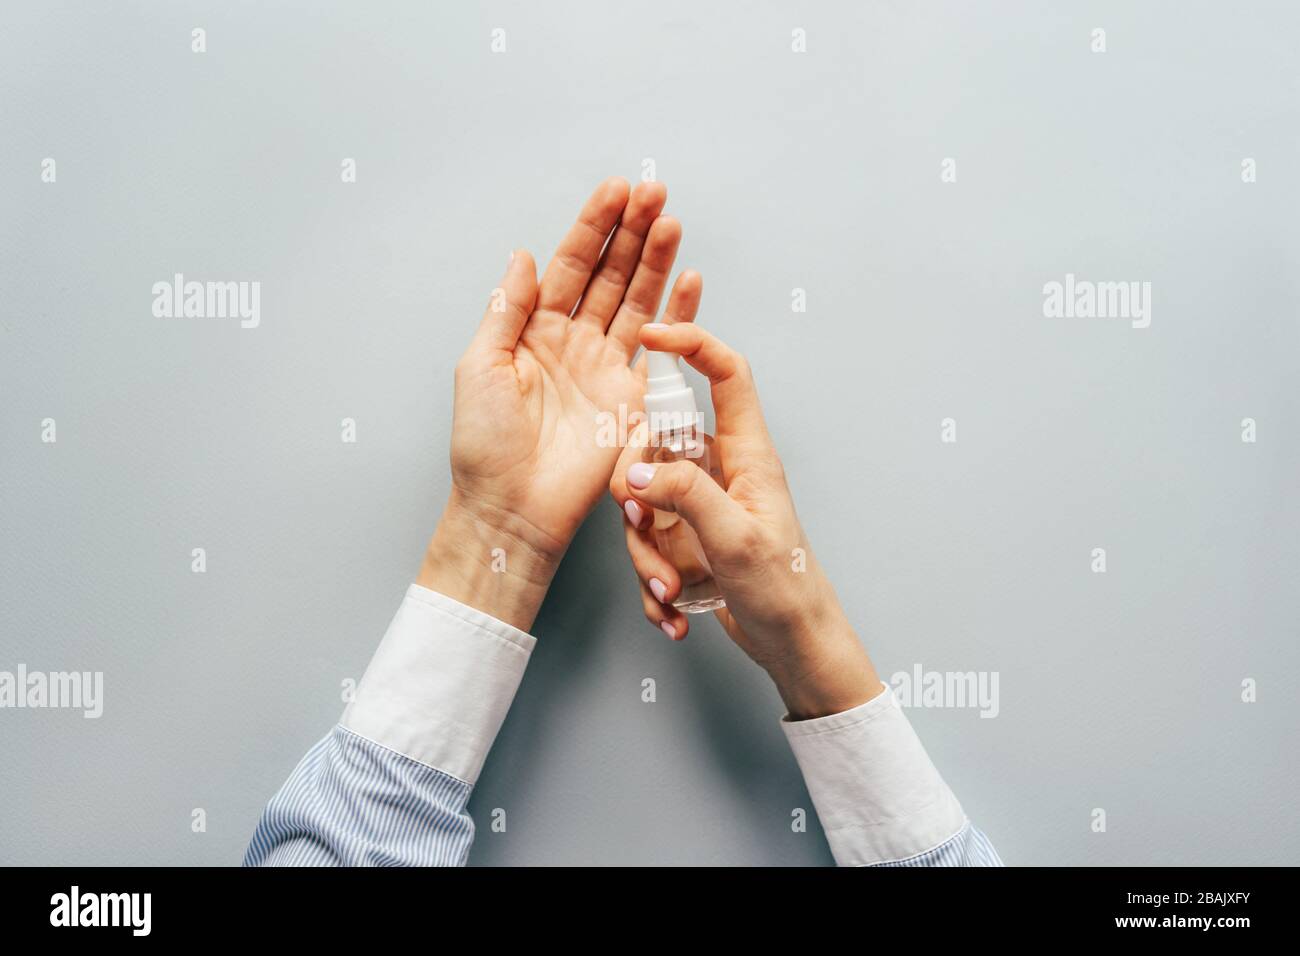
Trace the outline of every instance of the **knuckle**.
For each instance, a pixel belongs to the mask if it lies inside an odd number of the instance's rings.
[[[746,521],[740,527],[730,542],[731,550],[731,557],[735,559],[759,560],[766,550],[767,542],[767,537],[761,525],[755,521]]]
[[[674,497],[681,498],[689,497],[695,489],[700,473],[699,467],[690,462],[675,462],[670,466],[668,478],[669,491]]]
[[[743,527],[741,534],[737,536],[738,547],[745,553],[756,555],[763,551],[764,537],[759,526],[749,523]]]

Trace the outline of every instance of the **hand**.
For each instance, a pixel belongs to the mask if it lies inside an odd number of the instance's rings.
[[[732,640],[771,675],[792,717],[801,719],[841,712],[877,696],[881,685],[799,523],[781,464],[763,420],[754,381],[744,358],[695,325],[647,325],[640,330],[640,341],[646,348],[677,353],[709,379],[717,427],[714,449],[720,459],[722,486],[690,460],[651,465],[641,462],[649,431],[644,424],[634,432],[611,477],[610,492],[625,512],[627,547],[640,580],[646,618],[678,641],[688,632],[688,617],[670,606],[682,587],[677,570],[657,551],[651,531],[652,509],[678,513],[696,532],[727,606],[715,613]]]
[[[681,228],[677,220],[661,215],[667,190],[659,183],[642,183],[629,192],[628,182],[614,177],[598,186],[556,252],[539,284],[531,255],[515,250],[472,342],[456,366],[450,498],[417,581],[526,630],[573,535],[602,493],[620,450],[597,443],[598,413],[640,407],[644,376],[629,365],[641,326],[655,317],[680,242]],[[699,274],[682,273],[671,294],[667,312],[673,321],[690,321],[699,302]]]

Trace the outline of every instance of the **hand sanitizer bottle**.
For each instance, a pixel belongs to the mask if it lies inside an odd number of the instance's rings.
[[[702,468],[722,486],[722,473],[713,438],[703,433],[703,418],[696,403],[693,389],[687,386],[675,354],[647,350],[647,389],[644,402],[649,425],[649,443],[641,460],[652,464],[683,460],[690,461]],[[661,555],[678,570],[681,580],[681,592],[672,605],[684,613],[699,613],[724,607],[725,603],[714,580],[712,571],[694,530],[675,513],[656,510],[653,514],[652,537]]]

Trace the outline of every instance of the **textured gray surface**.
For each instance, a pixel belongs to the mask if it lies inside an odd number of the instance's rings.
[[[0,668],[103,670],[106,712],[96,721],[65,710],[0,710],[0,862],[234,864],[266,799],[341,711],[340,682],[359,676],[414,570],[446,492],[451,369],[514,245],[546,258],[593,183],[653,159],[686,231],[680,262],[705,273],[704,322],[751,357],[807,530],[884,675],[913,668],[998,672],[1001,713],[912,709],[912,720],[968,811],[1012,863],[1300,863],[1295,819],[1300,511],[1296,496],[1300,117],[1293,4],[738,4],[671,2],[651,6],[463,4],[5,4],[0,41],[0,373],[3,385]],[[791,832],[790,809],[810,804],[778,726],[778,698],[710,620],[676,647],[643,622],[614,507],[605,503],[579,535],[536,626],[539,648],[471,806],[481,826],[473,863],[824,863],[830,858],[820,831]],[[174,275],[262,282],[261,324],[153,317],[150,286]],[[1152,282],[1153,324],[1042,317],[1042,285],[1065,276]],[[1107,548],[1107,574],[1089,571],[1092,548]],[[358,182],[340,183],[342,158],[357,158]],[[193,547],[207,549],[208,573],[190,573]],[[508,811],[505,834],[484,826],[495,807]],[[658,703],[641,703],[642,678],[657,679]],[[1092,28],[1106,29],[1108,52],[1089,52]],[[57,183],[40,182],[42,158],[57,159]],[[40,442],[42,419],[57,419],[57,444]],[[358,442],[340,442],[342,418],[357,420]],[[808,312],[791,314],[793,288],[807,289]],[[194,26],[207,29],[207,53],[190,52]],[[958,442],[939,442],[944,417],[957,420]],[[942,158],[957,160],[957,183],[940,182]],[[1258,442],[1240,441],[1242,418],[1258,421]],[[1258,183],[1241,182],[1244,157],[1258,160]],[[1243,679],[1258,681],[1258,703],[1240,702]],[[807,53],[790,52],[793,28],[807,30]],[[207,811],[207,833],[191,833],[192,809]],[[1093,808],[1106,809],[1107,832],[1090,832]],[[507,53],[488,49],[496,27],[506,30]]]

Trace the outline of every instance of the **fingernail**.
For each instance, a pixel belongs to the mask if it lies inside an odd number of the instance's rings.
[[[670,639],[677,640],[673,626],[668,621],[664,621],[659,624],[661,628]]]
[[[627,474],[627,480],[630,485],[635,488],[642,489],[648,486],[653,478],[655,471],[654,466],[644,463],[637,463],[630,467]]]
[[[507,269],[508,271],[513,262],[515,257],[515,253],[512,249],[509,254],[507,265]]]
[[[648,582],[648,586],[655,597],[660,603],[665,603],[667,590],[666,586],[662,581],[657,578],[652,577]]]
[[[643,328],[658,330],[670,328],[669,324],[660,322],[655,322],[651,323],[647,323]]]
[[[635,501],[629,499],[625,504],[624,509],[629,521],[635,526],[639,526],[643,513],[641,506]]]

